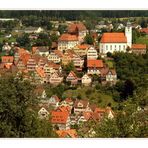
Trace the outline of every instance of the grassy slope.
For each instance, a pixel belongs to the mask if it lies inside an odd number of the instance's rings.
[[[116,107],[116,102],[111,98],[113,97],[100,91],[95,90],[95,87],[94,89],[91,87],[80,87],[74,90],[71,89],[64,92],[63,96],[66,97],[78,98],[77,97],[77,96],[81,96],[81,99],[87,99],[91,102],[89,103],[93,103],[99,106],[100,107],[105,107],[109,104],[107,103],[111,103],[113,108],[115,105]],[[91,90],[90,93],[85,93],[89,90]]]
[[[148,47],[148,37],[146,36],[142,36],[136,39],[136,43],[145,44],[147,44]]]

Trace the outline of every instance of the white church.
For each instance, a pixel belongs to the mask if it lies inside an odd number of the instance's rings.
[[[102,55],[106,55],[106,53],[111,52],[109,53],[118,52],[116,51],[121,52],[126,52],[127,47],[130,47],[131,49],[132,43],[132,28],[130,22],[128,22],[126,27],[125,28],[125,33],[120,33],[116,32],[112,33],[104,33],[102,36],[100,43],[100,52]]]

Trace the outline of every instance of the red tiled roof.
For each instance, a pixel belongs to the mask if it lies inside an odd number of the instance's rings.
[[[101,108],[96,108],[94,112],[97,113],[105,113],[106,110]]]
[[[69,33],[75,33],[77,30],[80,31],[86,30],[86,28],[84,24],[82,23],[75,23],[77,24],[73,24],[69,25],[68,30]]]
[[[102,68],[103,66],[103,61],[101,60],[87,60],[87,67],[91,67]]]
[[[60,138],[66,138],[68,136],[72,138],[77,138],[78,137],[77,133],[75,129],[71,129],[67,130],[60,130],[56,131],[56,132]]]
[[[103,43],[127,43],[127,39],[125,35],[123,34],[125,33],[104,33],[102,37],[100,42]]]
[[[40,77],[44,78],[46,76],[44,70],[42,68],[38,67],[36,67],[36,71],[39,75]]]
[[[56,64],[51,61],[49,63],[48,61],[48,66],[54,68],[55,69],[59,69],[60,67],[60,65],[58,64]]]
[[[83,49],[84,50],[90,47],[91,46],[86,44],[82,44],[77,46],[79,49]]]
[[[70,113],[71,109],[70,106],[60,106],[55,110],[58,111],[62,112],[66,112]]]
[[[143,32],[147,34],[148,34],[148,28],[143,28],[139,30],[141,31],[139,32]]]
[[[17,48],[16,50],[18,51],[16,51],[20,56],[25,53],[29,53],[26,49],[22,48]]]
[[[12,56],[2,56],[2,63],[13,63],[14,59],[14,57]]]
[[[91,112],[83,112],[83,115],[86,120],[89,120],[91,116]]]
[[[60,38],[59,37],[59,41],[78,41],[78,37],[75,35],[66,34],[62,34]]]
[[[52,111],[51,114],[51,123],[56,124],[65,124],[66,123],[69,116],[69,113],[68,112],[64,112]]]
[[[74,101],[70,98],[66,98],[65,100],[68,104],[69,103]]]
[[[132,44],[132,49],[146,49],[146,44]]]
[[[60,57],[63,57],[63,53],[59,50],[54,50],[54,53]]]
[[[101,76],[105,76],[110,72],[113,74],[111,75],[116,75],[116,70],[114,69],[109,69],[108,67],[104,67],[104,68],[100,70],[101,74]]]
[[[20,61],[21,59],[25,66],[26,64],[27,66],[27,63],[31,56],[29,53],[25,53],[25,52],[21,54],[20,57]]]

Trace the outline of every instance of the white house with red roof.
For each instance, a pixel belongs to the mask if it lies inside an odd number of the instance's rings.
[[[68,50],[68,49],[72,49],[74,47],[78,44],[79,44],[78,37],[76,35],[66,34],[62,34],[58,41],[58,50],[63,51],[61,52]]]
[[[89,101],[87,100],[76,100],[74,104],[74,113],[77,114],[84,113],[82,112],[86,111],[89,106]]]
[[[100,74],[100,70],[104,67],[103,62],[102,60],[87,60],[87,74],[95,74],[99,75]]]
[[[132,53],[139,54],[146,54],[146,44],[132,44],[131,51]]]
[[[113,53],[114,52],[126,52],[127,47],[130,47],[131,49],[132,43],[132,28],[129,22],[127,23],[127,27],[125,27],[125,33],[111,32],[113,33],[103,33],[100,43],[100,52],[101,54],[105,54],[109,52]]]
[[[72,83],[70,84],[74,85],[78,83],[78,78],[76,74],[72,71],[68,74],[68,75],[66,79],[66,81]]]
[[[117,80],[117,74],[115,69],[110,69],[107,67],[103,67],[105,68],[101,69],[101,80],[102,84],[105,84],[110,83],[112,86],[112,84],[116,84]]]

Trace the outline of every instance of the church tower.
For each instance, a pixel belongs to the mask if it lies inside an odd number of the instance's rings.
[[[127,47],[128,45],[131,49],[132,43],[132,27],[130,22],[127,22],[127,26],[125,28],[125,35],[127,38]]]

